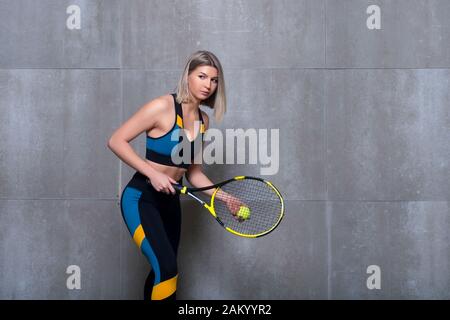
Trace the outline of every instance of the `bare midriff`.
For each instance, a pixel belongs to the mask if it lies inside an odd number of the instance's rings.
[[[187,170],[187,169],[163,165],[152,161],[147,159],[144,160],[149,164],[157,171],[165,174],[177,181],[181,179],[181,178]]]

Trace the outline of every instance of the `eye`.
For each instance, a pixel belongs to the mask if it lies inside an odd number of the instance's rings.
[[[214,82],[215,83],[217,84],[218,83],[218,79],[212,79]]]
[[[203,75],[199,75],[199,78],[203,79],[205,76]]]

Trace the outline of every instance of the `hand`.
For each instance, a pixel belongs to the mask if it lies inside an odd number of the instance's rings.
[[[163,192],[167,194],[175,194],[176,192],[172,184],[177,184],[177,181],[165,174],[157,171],[154,171],[151,175],[147,181],[147,182],[151,184],[155,190],[159,192]]]
[[[241,206],[245,206],[245,205],[242,201],[235,197],[231,195],[227,194],[228,195],[224,196],[223,200],[227,206],[228,210],[231,212],[235,219],[241,222],[245,220],[241,218],[243,217],[238,217],[237,214]]]

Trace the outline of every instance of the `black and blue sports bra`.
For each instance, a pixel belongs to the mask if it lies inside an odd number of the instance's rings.
[[[200,132],[193,141],[188,140],[183,128],[183,117],[182,106],[176,100],[176,93],[172,94],[174,100],[175,110],[175,120],[172,129],[160,137],[154,138],[147,135],[146,146],[146,159],[163,165],[179,167],[186,169],[192,164],[195,156],[194,149],[194,145],[197,139],[201,138],[203,143],[203,137],[205,129],[204,123],[200,109],[198,110],[201,123],[200,128]],[[191,150],[191,155],[189,163],[182,162],[179,164],[173,163],[171,155],[176,152],[182,157],[183,150],[180,149],[182,145],[182,139],[186,139],[190,142]]]

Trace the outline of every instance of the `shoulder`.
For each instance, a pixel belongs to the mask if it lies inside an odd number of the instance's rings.
[[[205,127],[205,129],[206,131],[209,127],[209,117],[207,113],[201,110],[199,111],[201,112]]]
[[[173,97],[169,94],[165,95],[163,95],[155,98],[151,100],[142,106],[142,110],[147,114],[151,114],[153,116],[163,114],[168,112],[172,109],[173,103]]]

